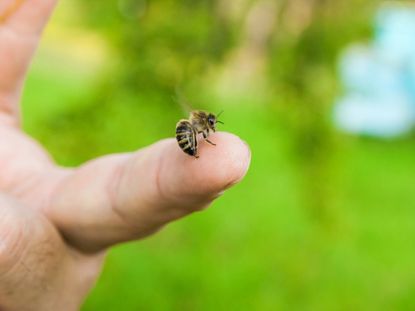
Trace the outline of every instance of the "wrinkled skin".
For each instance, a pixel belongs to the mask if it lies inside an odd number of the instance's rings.
[[[26,72],[41,35],[42,30],[56,4],[56,0],[0,0],[0,217],[0,311],[22,310],[77,310],[93,285],[101,270],[106,249],[118,243],[139,239],[155,232],[167,223],[206,207],[226,189],[242,179],[249,165],[250,155],[248,148],[240,139],[231,134],[219,133],[212,136],[218,147],[202,144],[199,161],[187,156],[178,147],[174,139],[163,140],[135,153],[106,156],[89,162],[78,168],[70,169],[57,166],[38,143],[21,131],[19,117],[19,102]]]

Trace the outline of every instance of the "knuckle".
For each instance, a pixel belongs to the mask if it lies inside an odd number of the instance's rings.
[[[19,260],[23,251],[24,247],[23,238],[23,229],[18,226],[14,227],[15,223],[12,225],[7,225],[1,224],[0,227],[0,271],[2,272],[10,270]]]
[[[5,272],[13,268],[20,261],[25,249],[29,235],[28,220],[26,215],[22,213],[22,211],[17,204],[0,196],[0,272]]]

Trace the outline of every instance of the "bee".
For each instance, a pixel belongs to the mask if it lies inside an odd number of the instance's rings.
[[[216,127],[217,123],[223,124],[223,122],[219,121],[218,118],[222,113],[222,112],[217,115],[203,111],[192,111],[190,115],[188,120],[184,119],[179,121],[176,126],[176,138],[180,148],[187,154],[196,158],[199,158],[198,153],[198,142],[197,138],[199,134],[202,134],[205,141],[214,146],[217,145],[209,140],[209,136],[211,132],[216,132]]]

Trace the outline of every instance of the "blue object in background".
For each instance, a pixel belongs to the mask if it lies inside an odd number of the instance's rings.
[[[413,57],[413,58],[405,71],[407,76],[405,80],[412,102],[414,102],[415,104],[415,57]]]
[[[394,4],[390,3],[381,7],[375,19],[375,36],[374,47],[376,51],[381,54],[384,60],[396,66],[406,66],[408,61],[414,58],[415,54],[415,6],[396,3]]]
[[[357,93],[351,93],[338,101],[335,110],[335,120],[339,129],[356,134],[363,134],[371,136],[385,137],[385,138],[398,136],[411,130],[414,123],[414,118],[413,113],[407,113],[412,110],[412,104],[407,97],[399,96],[399,94],[391,94],[388,96],[368,96]]]
[[[369,46],[359,45],[354,45],[344,53],[339,63],[340,78],[346,92],[353,92],[362,93],[366,95],[376,95],[380,92],[402,92],[404,88],[402,81],[401,70],[400,70],[393,66],[386,66],[385,64],[373,48]]]
[[[334,112],[334,119],[338,128],[349,133],[362,134],[379,137],[396,137],[409,132],[415,126],[415,6],[399,4],[389,4],[381,7],[375,19],[375,34],[374,41],[369,45],[356,44],[346,50],[339,62],[339,69],[341,80],[346,94],[336,102]]]

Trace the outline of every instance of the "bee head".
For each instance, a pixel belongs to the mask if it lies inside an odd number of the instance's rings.
[[[222,112],[216,116],[214,114],[210,113],[208,116],[208,126],[214,131],[216,131],[216,124],[219,123],[223,124],[224,123],[218,120],[218,115],[219,117],[222,113]]]
[[[216,125],[217,122],[216,117],[215,115],[211,114],[209,114],[208,117],[207,122],[208,120],[208,124],[211,129],[214,129]]]

